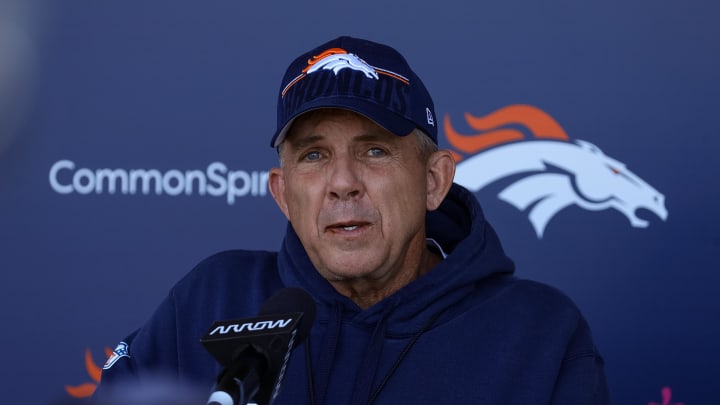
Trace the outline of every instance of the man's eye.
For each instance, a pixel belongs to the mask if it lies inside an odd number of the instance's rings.
[[[313,161],[317,160],[321,158],[321,156],[320,152],[316,151],[312,151],[304,155],[304,160]]]
[[[386,153],[383,149],[379,148],[370,148],[368,151],[368,155],[372,157],[381,157],[386,155]]]

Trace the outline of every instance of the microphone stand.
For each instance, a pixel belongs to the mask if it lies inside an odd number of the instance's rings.
[[[261,384],[260,375],[265,372],[267,364],[265,357],[250,347],[243,351],[227,366],[222,370],[218,376],[217,381],[208,400],[207,405],[246,405],[257,393]]]

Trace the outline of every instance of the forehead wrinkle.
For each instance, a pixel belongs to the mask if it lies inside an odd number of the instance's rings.
[[[400,137],[388,132],[381,128],[371,128],[351,137],[352,142],[389,142],[394,144]],[[332,139],[333,135],[326,135],[318,133],[312,133],[307,135],[293,134],[286,139],[287,143],[296,149],[300,149],[318,142]]]
[[[359,134],[353,137],[353,140],[363,142],[376,142],[383,141],[387,142],[388,141],[392,142],[396,141],[397,136],[388,132],[384,133],[374,129],[371,131]]]
[[[298,135],[289,137],[286,140],[289,145],[296,149],[299,149],[317,142],[324,140],[326,137],[322,135],[318,134],[309,134],[311,135],[301,136]]]

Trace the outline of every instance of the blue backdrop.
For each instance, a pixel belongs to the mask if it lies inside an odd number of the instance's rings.
[[[435,97],[442,145],[458,153],[458,180],[474,189],[518,268],[518,275],[559,287],[575,300],[589,320],[605,362],[615,404],[707,404],[720,402],[719,374],[720,305],[714,297],[720,278],[719,139],[720,5],[709,0],[596,2],[510,0],[501,2],[311,1],[296,3],[185,0],[141,2],[111,0],[59,2],[4,0],[0,6],[0,312],[3,321],[0,403],[44,403],[90,395],[106,350],[145,320],[175,281],[208,254],[230,248],[276,249],[285,223],[262,182],[277,157],[267,143],[274,129],[276,93],[285,67],[296,55],[337,35],[348,34],[391,44],[405,55]]]

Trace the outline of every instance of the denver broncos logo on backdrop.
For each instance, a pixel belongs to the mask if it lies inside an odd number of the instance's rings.
[[[449,116],[445,116],[444,126],[447,140],[456,150],[457,169],[455,181],[473,191],[477,191],[492,183],[504,179],[512,182],[497,195],[500,199],[511,204],[521,211],[526,211],[538,238],[542,238],[546,225],[560,210],[573,205],[592,211],[614,208],[625,215],[633,227],[647,227],[649,222],[638,217],[636,211],[642,208],[649,210],[665,221],[668,214],[664,204],[664,196],[628,169],[625,164],[604,154],[597,146],[582,140],[571,141],[560,125],[551,117],[540,109],[526,105],[511,105],[483,117],[476,117],[466,113],[465,119],[470,128],[478,132],[473,135],[461,135],[452,127]]]
[[[404,76],[386,69],[372,66],[356,55],[348,52],[341,48],[330,48],[308,60],[308,64],[297,77],[290,81],[282,91],[282,97],[297,83],[305,77],[318,71],[323,70],[332,70],[336,76],[342,69],[350,69],[361,72],[369,79],[379,79],[379,73],[401,81],[408,85],[409,79]]]
[[[88,382],[75,386],[66,385],[65,388],[66,392],[72,397],[79,398],[86,398],[91,397],[101,380],[101,368],[94,362],[90,348],[86,348],[85,355],[85,366],[88,376],[91,378],[92,382]],[[110,349],[106,347],[105,352],[106,357],[110,357],[113,353]]]

